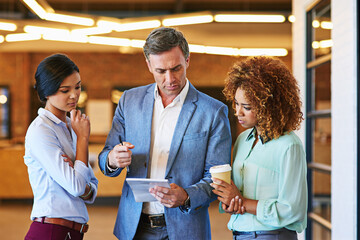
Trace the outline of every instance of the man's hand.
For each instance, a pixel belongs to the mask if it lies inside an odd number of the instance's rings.
[[[119,168],[123,168],[129,166],[131,163],[131,158],[132,152],[128,149],[132,149],[135,147],[131,143],[125,142],[123,144],[119,144],[114,147],[113,150],[111,150],[108,156],[109,160],[109,166],[114,169]]]
[[[171,188],[162,187],[156,186],[155,187],[150,189],[149,192],[162,204],[166,207],[171,208],[175,208],[184,205],[185,202],[188,196],[187,192],[181,187],[171,182],[170,186]]]

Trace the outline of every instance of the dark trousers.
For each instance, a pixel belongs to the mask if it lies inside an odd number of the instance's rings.
[[[169,240],[169,239],[166,226],[161,227],[157,227],[153,228],[151,226],[148,222],[143,221],[143,218],[141,218],[135,235],[134,240]]]
[[[271,231],[266,231],[246,232],[238,232],[234,231],[233,234],[233,240],[250,240],[254,239],[259,240],[297,240],[297,234],[295,231],[291,231],[285,228],[280,229]]]
[[[37,222],[33,222],[30,227],[30,228],[25,237],[25,240],[82,240],[84,234],[72,229],[62,226],[53,224]]]

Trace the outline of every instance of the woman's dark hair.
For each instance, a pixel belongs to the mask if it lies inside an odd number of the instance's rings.
[[[76,64],[65,55],[63,54],[55,54],[48,57],[41,61],[37,68],[35,75],[36,84],[34,86],[37,91],[40,101],[45,102],[47,101],[46,97],[50,96],[56,93],[64,79],[69,76],[75,72],[79,72],[79,69]]]

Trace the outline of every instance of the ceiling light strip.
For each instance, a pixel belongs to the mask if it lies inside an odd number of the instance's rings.
[[[135,30],[145,29],[156,28],[161,26],[161,22],[158,20],[152,20],[148,21],[142,21],[138,22],[128,23],[119,24],[114,30],[118,32],[130,31]]]
[[[123,23],[112,21],[104,20],[100,20],[97,22],[97,26],[100,27],[105,28],[109,28],[115,31],[119,32],[130,31],[146,29],[156,28],[161,26],[161,22],[159,20],[155,20],[141,21],[135,22]]]
[[[26,33],[41,34],[53,34],[62,35],[66,35],[70,34],[70,31],[67,29],[56,28],[44,27],[28,25],[27,24],[24,28],[24,30]]]
[[[38,40],[42,37],[44,40],[61,41],[70,42],[87,43],[103,45],[117,46],[126,47],[143,48],[146,40],[141,40],[133,39],[108,37],[94,36],[89,36],[76,34],[64,33],[60,34],[57,32],[49,32],[41,34],[28,33],[16,34],[8,34],[5,39],[8,42]],[[284,48],[237,48],[225,47],[207,46],[201,45],[189,44],[189,48],[190,52],[195,53],[200,53],[220,55],[233,56],[257,56],[261,55],[274,56],[286,56],[289,52]],[[322,47],[325,47],[326,44],[332,44],[331,40],[327,41],[323,41]],[[1,35],[0,37],[0,44],[1,42]]]
[[[222,47],[206,46],[205,49],[205,53],[208,54],[222,55],[233,56],[238,56],[239,54],[239,49],[236,48]]]
[[[262,55],[271,56],[286,56],[288,53],[287,49],[283,48],[240,48],[239,51],[239,55],[242,56],[264,56]]]
[[[13,23],[1,22],[0,23],[0,30],[7,31],[15,31],[17,29],[17,25]]]
[[[333,45],[333,41],[332,39],[328,39],[328,40],[317,41],[313,41],[312,43],[312,47],[313,49],[326,48],[331,48]]]
[[[312,27],[315,28],[319,28],[320,26],[320,22],[317,20],[313,20],[312,23]]]
[[[218,55],[239,56],[258,56],[262,55],[273,56],[285,56],[289,53],[288,52],[285,48],[240,48],[220,47],[208,46],[189,44],[189,48],[190,52],[197,53],[215,54]]]
[[[320,41],[320,48],[329,48],[333,46],[333,40],[331,39],[327,40],[324,40]]]
[[[42,19],[44,19],[46,14],[47,14],[46,10],[38,3],[37,2],[36,0],[22,0],[34,13]]]
[[[199,16],[182,17],[174,18],[164,18],[162,22],[163,26],[174,26],[185,25],[196,24],[209,23],[214,21],[214,17],[211,15],[201,15]]]
[[[5,40],[8,42],[27,41],[35,40],[39,40],[41,39],[41,35],[40,34],[22,33],[17,33],[15,34],[10,34],[6,35]]]
[[[90,27],[92,28],[87,28],[75,29],[71,31],[71,34],[78,35],[89,35],[106,34],[112,32],[112,29],[108,27]]]
[[[132,39],[130,45],[131,47],[138,48],[143,48],[143,47],[145,44],[145,40],[140,40]]]
[[[87,43],[88,41],[88,37],[84,35],[80,35],[64,34],[61,35],[57,34],[48,33],[46,34],[45,34],[41,37],[45,40],[56,41],[70,42],[83,43]]]
[[[267,14],[269,15],[263,14],[216,14],[213,19],[217,22],[251,22],[256,23],[254,22],[274,23],[281,23],[285,22],[286,19],[284,15],[273,15]]]
[[[87,26],[93,26],[95,22],[92,18],[84,17],[80,17],[72,15],[61,14],[53,13],[48,13],[45,15],[45,19],[51,21],[67,23],[72,24]]]
[[[44,19],[50,21],[60,22],[64,23],[80,25],[87,26],[93,26],[95,22],[92,18],[86,17],[81,17],[73,15],[64,14],[60,14],[47,11],[35,0],[23,0],[24,3],[38,16],[42,19]]]
[[[131,40],[129,39],[123,38],[105,37],[95,36],[92,36],[88,37],[88,42],[92,44],[110,45],[113,46],[124,46],[126,47],[131,46]]]
[[[326,29],[332,29],[333,27],[333,23],[330,21],[322,21],[320,24],[321,28]]]
[[[294,23],[296,21],[296,17],[294,15],[290,15],[289,17],[288,15],[288,21],[292,23]]]

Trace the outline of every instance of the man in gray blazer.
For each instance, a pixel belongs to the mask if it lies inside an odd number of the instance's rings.
[[[211,190],[211,177],[209,171],[210,167],[230,163],[231,147],[231,137],[226,105],[196,90],[186,77],[186,71],[189,65],[190,56],[188,44],[182,33],[172,28],[159,28],[152,31],[149,35],[144,46],[144,52],[148,68],[154,77],[156,83],[145,86],[134,88],[124,92],[118,104],[113,120],[112,127],[108,135],[105,146],[99,156],[99,166],[104,174],[111,177],[117,177],[124,168],[128,169],[127,178],[145,178],[168,179],[171,184],[171,188],[157,187],[152,188],[150,192],[158,201],[145,203],[135,202],[134,195],[127,182],[124,183],[114,233],[118,239],[170,239],[193,240],[211,239],[211,234],[208,210],[209,205],[216,197]]]

